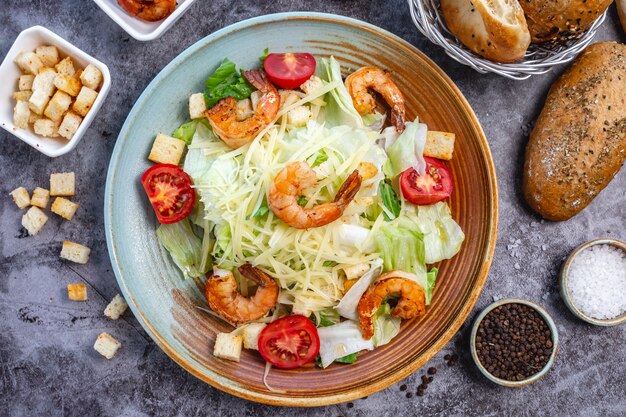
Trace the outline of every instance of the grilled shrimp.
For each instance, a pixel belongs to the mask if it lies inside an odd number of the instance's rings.
[[[169,16],[174,10],[176,6],[176,0],[117,0],[118,4],[127,12],[131,15],[147,21],[159,21]]]
[[[279,288],[274,279],[259,269],[249,264],[243,264],[238,269],[242,276],[254,282],[258,285],[257,291],[253,296],[245,297],[238,290],[236,280],[232,272],[215,268],[213,274],[206,282],[205,293],[209,306],[212,310],[234,324],[238,324],[258,319],[264,316],[270,309],[276,305],[279,293]]]
[[[314,186],[317,182],[317,176],[314,170],[305,162],[292,162],[283,168],[276,176],[271,186],[269,194],[269,205],[274,214],[290,226],[300,229],[305,229],[323,226],[336,220],[342,216],[344,211],[361,187],[361,177],[358,170],[353,171],[344,182],[332,202],[320,204],[311,208],[304,208],[298,204],[298,199],[304,189]]]
[[[373,317],[387,296],[393,296],[395,295],[400,297],[396,306],[392,311],[392,315],[404,319],[409,319],[423,315],[425,312],[425,294],[423,289],[418,283],[411,279],[414,275],[401,271],[392,271],[381,275],[368,289],[363,295],[358,303],[357,310],[362,334],[365,339],[370,339],[374,333]]]
[[[391,108],[391,123],[399,133],[403,132],[405,127],[405,106],[403,94],[397,86],[392,80],[389,72],[376,67],[367,66],[359,69],[347,77],[345,81],[345,85],[352,98],[355,109],[362,115],[375,112],[376,100],[367,89],[373,90],[381,95]]]
[[[234,150],[252,141],[258,133],[268,125],[276,116],[280,107],[280,97],[278,92],[268,79],[264,71],[260,70],[242,71],[243,76],[256,88],[262,93],[253,116],[243,120],[238,120],[237,101],[231,96],[221,99],[214,107],[207,111],[206,115],[214,131],[226,145]]]

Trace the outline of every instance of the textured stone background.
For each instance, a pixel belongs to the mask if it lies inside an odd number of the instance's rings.
[[[68,156],[50,159],[3,131],[0,140],[0,415],[21,416],[180,416],[203,415],[240,416],[318,416],[501,415],[626,416],[626,377],[624,373],[626,326],[601,330],[579,322],[567,311],[558,294],[557,273],[564,258],[574,247],[595,237],[610,236],[625,240],[626,172],[622,171],[583,213],[566,223],[544,223],[529,211],[520,196],[520,175],[526,139],[551,82],[563,69],[521,83],[477,73],[454,62],[413,28],[405,1],[364,0],[197,1],[163,38],[145,44],[132,39],[91,1],[4,1],[0,10],[0,59],[22,29],[38,24],[46,26],[109,65],[113,81],[111,92],[80,145]],[[497,169],[500,194],[500,222],[498,244],[489,279],[473,313],[455,339],[427,365],[440,368],[425,397],[407,399],[404,394],[415,391],[423,369],[397,385],[353,403],[314,409],[282,409],[251,403],[223,393],[195,379],[159,350],[130,314],[113,323],[101,315],[105,305],[118,290],[107,252],[102,215],[104,185],[108,161],[118,133],[136,98],[158,71],[188,46],[204,36],[231,23],[262,14],[295,10],[311,10],[336,13],[362,19],[394,32],[420,48],[450,75],[470,102],[481,121],[491,145]],[[494,299],[520,296],[540,303],[555,317],[562,343],[555,367],[542,381],[524,389],[503,389],[491,384],[478,373],[468,353],[468,327],[477,313]],[[79,209],[72,223],[53,215],[39,236],[19,239],[21,213],[6,194],[16,186],[47,186],[50,172],[76,171]],[[58,254],[63,239],[77,240],[93,248],[90,263],[83,266],[59,261]],[[91,348],[99,332],[108,331],[124,343],[115,360],[106,361]],[[613,6],[596,40],[612,39],[626,41]],[[68,302],[64,287],[71,282],[86,282],[92,295],[87,303]],[[447,368],[442,356],[455,351],[462,357],[456,367]],[[408,391],[400,391],[401,384],[409,385]]]

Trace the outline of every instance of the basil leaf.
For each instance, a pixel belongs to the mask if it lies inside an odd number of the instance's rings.
[[[390,221],[396,218],[400,215],[401,209],[401,204],[399,199],[389,180],[385,180],[380,182],[379,190],[380,194],[383,204],[387,209],[394,217],[390,217],[386,211],[382,214],[384,214],[385,221]]]

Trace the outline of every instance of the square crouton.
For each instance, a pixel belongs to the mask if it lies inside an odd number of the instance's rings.
[[[57,121],[60,120],[68,109],[71,103],[72,99],[70,95],[62,91],[56,91],[53,96],[46,108],[43,114],[53,121]]]
[[[52,173],[50,176],[50,196],[73,196],[75,193],[75,175],[73,171],[68,173]]]
[[[83,85],[93,90],[97,90],[103,78],[101,71],[93,64],[89,64],[88,66],[84,68],[80,75],[80,80]]]
[[[34,75],[37,75],[39,71],[44,65],[40,58],[33,52],[20,52],[16,57],[14,61],[23,72]]]
[[[86,264],[88,261],[91,250],[87,247],[73,242],[68,241],[64,241],[60,255],[61,258],[66,259],[75,263]]]
[[[127,310],[128,306],[123,297],[118,293],[111,301],[107,306],[104,311],[104,315],[108,317],[113,320],[117,320]]]
[[[22,129],[28,129],[28,124],[30,117],[31,111],[30,113],[29,103],[26,101],[17,101],[17,102],[14,108],[13,118],[13,122],[16,127]]]
[[[50,98],[44,91],[34,91],[30,98],[29,97],[28,103],[30,110],[34,113],[38,115],[42,115],[44,110],[49,102]]]
[[[32,95],[32,91],[30,90],[19,90],[21,91],[14,92],[13,95],[13,99],[17,101],[24,101],[28,102],[28,101]]]
[[[250,323],[244,327],[242,337],[243,335],[243,344],[244,348],[258,350],[258,339],[261,332],[267,325],[263,323]]]
[[[87,288],[85,284],[80,283],[78,284],[67,284],[68,297],[70,300],[77,301],[85,301],[88,299],[87,294]]]
[[[206,102],[203,93],[192,94],[189,98],[189,112],[191,119],[195,119],[204,117],[204,114],[207,110]]]
[[[214,356],[220,358],[237,362],[239,362],[242,349],[242,335],[234,335],[231,333],[218,333],[216,339],[213,352]]]
[[[427,156],[439,159],[448,160],[452,159],[455,140],[455,134],[453,133],[433,131],[428,131],[423,154]]]
[[[83,72],[83,69],[81,68],[79,68],[75,73],[73,77],[82,84],[82,80],[81,82],[80,78]]]
[[[23,227],[27,229],[29,235],[36,235],[42,228],[45,224],[47,222],[48,218],[44,212],[37,207],[32,207],[23,215],[21,223]]]
[[[148,159],[157,163],[167,163],[177,165],[179,162],[185,147],[185,142],[181,140],[159,133],[154,142],[150,153]]]
[[[33,93],[41,92],[45,94],[49,97],[53,95],[55,88],[54,83],[57,73],[51,68],[46,67],[41,69],[35,77],[33,81],[32,89]]]
[[[45,66],[51,67],[55,65],[59,62],[59,54],[58,49],[54,46],[49,45],[39,46],[41,47],[36,48],[35,52],[37,56],[38,56]]]
[[[36,134],[46,137],[58,137],[58,129],[60,124],[59,121],[55,122],[46,118],[39,118],[33,121],[33,129]]]
[[[359,278],[363,275],[370,270],[370,263],[361,263],[344,267],[343,270],[346,276],[346,279],[350,280]]]
[[[18,86],[19,90],[32,90],[32,87],[34,79],[34,75],[30,74],[24,74],[19,77],[19,79]]]
[[[55,68],[58,73],[64,74],[70,76],[74,76],[75,72],[74,64],[73,63],[72,59],[68,56],[55,65]]]
[[[49,191],[40,187],[36,187],[33,192],[32,199],[31,197],[30,204],[41,208],[46,208],[49,200]]]
[[[94,349],[103,356],[107,359],[112,359],[116,353],[121,347],[121,343],[105,332],[102,332],[98,337],[94,345]]]
[[[88,87],[83,86],[80,91],[72,107],[75,112],[84,117],[88,113],[96,99],[98,93],[92,89]]]
[[[287,114],[287,123],[295,127],[302,127],[306,125],[308,121],[312,119],[313,115],[308,106],[299,106],[291,110]]]
[[[36,114],[35,112],[31,111],[30,110],[29,124],[33,124],[38,120],[42,117],[41,116]],[[29,106],[30,108],[30,105]]]
[[[77,96],[81,88],[81,84],[75,77],[69,76],[65,74],[57,73],[54,82],[55,87],[60,90],[74,97]]]
[[[31,200],[27,190],[23,187],[19,187],[10,192],[11,197],[12,196],[13,200],[19,209],[25,208],[31,204]]]
[[[73,137],[83,120],[80,116],[72,112],[67,112],[64,117],[60,126],[59,125],[58,134],[70,141],[72,137]]]
[[[62,197],[57,197],[54,201],[51,207],[51,211],[56,214],[68,220],[72,220],[75,213],[79,206],[80,205]]]

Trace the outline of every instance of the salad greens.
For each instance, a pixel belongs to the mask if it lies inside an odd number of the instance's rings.
[[[183,141],[189,146],[195,134],[198,124],[202,124],[208,128],[210,128],[210,126],[207,119],[201,119],[199,120],[193,120],[189,122],[183,124],[177,129],[173,132],[172,137],[176,138]]]
[[[404,132],[386,149],[388,158],[384,167],[385,174],[390,178],[394,178],[407,169],[413,167],[421,175],[425,174],[426,163],[423,157],[423,152],[426,141],[428,128],[425,124],[418,123],[418,118],[412,123],[407,123]]]
[[[206,86],[205,99],[209,108],[213,107],[221,99],[231,96],[236,100],[241,100],[249,97],[255,88],[236,70],[236,65],[226,57],[217,69],[206,79]]]
[[[391,314],[391,307],[388,302],[384,302],[374,316],[374,334],[372,338],[375,347],[379,347],[388,343],[399,333],[400,329],[401,319],[397,317],[393,317]]]
[[[189,218],[187,218],[176,223],[170,224],[161,224],[157,229],[156,233],[160,242],[170,254],[176,265],[183,273],[185,279],[192,277],[199,277],[205,275],[212,266],[212,262],[210,256],[210,237],[205,235],[202,240],[193,232]],[[207,239],[207,245],[203,244],[203,239]]]
[[[384,207],[383,214],[386,221],[390,221],[397,218],[400,214],[401,210],[401,204],[396,193],[391,184],[391,180],[381,181],[379,187],[380,191],[380,196]]]

